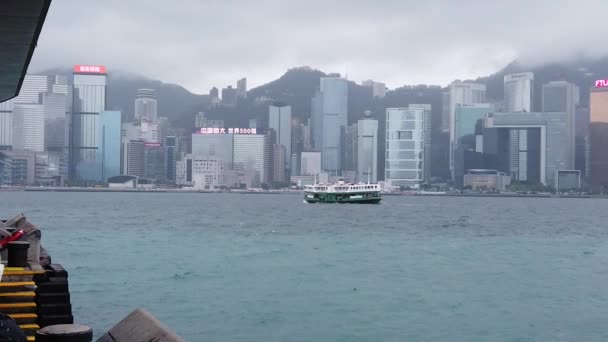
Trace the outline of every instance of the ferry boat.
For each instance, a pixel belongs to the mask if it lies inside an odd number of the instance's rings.
[[[380,186],[377,184],[370,184],[360,183],[356,184],[346,183],[343,180],[336,183],[307,185],[305,188],[305,193],[304,200],[309,203],[351,203],[372,204],[376,204],[381,201]]]

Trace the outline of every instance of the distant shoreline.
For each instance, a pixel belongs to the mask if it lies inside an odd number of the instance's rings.
[[[304,190],[270,190],[266,191],[246,190],[203,190],[181,189],[162,189],[157,188],[153,189],[113,188],[68,187],[12,187],[10,188],[0,188],[0,192],[87,192],[110,193],[198,193],[221,194],[252,194],[256,195],[301,194]],[[432,197],[436,196],[443,197],[514,197],[519,198],[523,197],[532,198],[608,198],[608,196],[575,194],[571,195],[537,194],[497,193],[448,193],[440,192],[434,193],[430,192],[422,193],[409,192],[399,193],[394,193],[389,192],[381,194],[384,196],[402,196],[413,197],[417,196]]]

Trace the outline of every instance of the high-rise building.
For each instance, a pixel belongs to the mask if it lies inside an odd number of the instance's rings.
[[[321,152],[311,152],[305,151],[307,152],[302,152],[301,157],[301,163],[300,175],[304,176],[313,175],[317,175],[321,173]]]
[[[154,122],[156,122],[158,115],[157,107],[158,105],[154,89],[138,89],[135,100],[135,120],[144,120]]]
[[[99,113],[106,109],[106,95],[107,79],[106,68],[102,66],[90,66],[78,65],[74,67],[72,98],[72,111],[70,116],[69,161],[69,174],[71,179],[85,181],[96,181],[99,174],[100,161],[96,160],[99,140],[97,136],[99,129]]]
[[[236,89],[231,86],[226,87],[228,88],[223,88],[222,91],[222,104],[226,106],[235,106],[237,101],[237,89]]]
[[[42,105],[42,100],[41,96],[52,91],[52,78],[47,76],[35,75],[26,75],[23,82],[19,95],[13,99],[0,103],[0,146],[13,147],[13,139],[17,139],[17,146],[14,146],[15,149],[22,149],[27,145],[29,150],[39,150],[39,139],[42,138],[44,143],[44,122],[40,132],[40,121],[41,115],[40,110],[45,111],[42,106],[29,107],[32,105]],[[26,105],[17,109],[22,114],[26,113],[26,117],[16,117],[13,112],[16,105]],[[27,130],[24,137],[24,130]],[[44,112],[42,116],[44,121]]]
[[[357,146],[358,140],[358,128],[357,122],[353,124],[348,126],[342,126],[340,130],[340,134],[341,144],[340,148],[341,154],[341,166],[342,176],[345,176],[345,171],[356,172],[357,170],[357,166],[358,150]]]
[[[533,93],[533,88],[534,74],[530,72],[525,72],[523,73],[518,73],[506,75],[504,77],[504,110],[507,112],[529,112],[533,111],[532,105]]]
[[[291,106],[281,103],[274,103],[269,106],[269,128],[275,131],[276,143],[284,146],[286,155],[290,158],[284,158],[285,163],[284,168],[286,170],[291,170],[292,139],[292,125]]]
[[[196,159],[213,160],[219,160],[223,161],[223,164],[226,169],[232,169],[233,165],[233,138],[232,134],[202,134],[199,132],[192,134],[192,154]]]
[[[50,151],[64,152],[67,146],[66,141],[66,125],[67,99],[66,94],[60,93],[46,93],[42,95],[42,103],[44,107],[44,138],[45,150]],[[58,90],[63,91],[63,89],[55,89]]]
[[[26,150],[36,152],[44,152],[45,132],[45,120],[44,116],[45,110],[44,105],[31,103],[13,103],[13,149],[18,150]]]
[[[144,143],[144,178],[153,180],[157,182],[161,182],[165,179],[164,170],[164,149],[160,143],[149,143]]]
[[[500,137],[496,143],[500,147],[491,150],[502,151],[495,157],[502,160],[499,164],[498,170],[510,174],[513,180],[522,182],[537,183],[548,185],[554,184],[554,178],[558,170],[572,170],[574,163],[570,150],[575,141],[571,133],[571,122],[567,113],[563,112],[518,112],[516,113],[493,113],[486,118],[483,125],[487,129],[497,129]],[[486,154],[490,149],[486,147],[486,135],[484,131],[484,144],[483,150]],[[515,144],[513,131],[517,131],[517,139]]]
[[[362,182],[369,181],[373,183],[377,182],[378,176],[377,178],[378,167],[377,163],[378,159],[378,121],[370,117],[370,112],[366,112],[366,119],[359,120],[357,126],[358,130],[357,139],[357,150],[358,154],[357,161],[357,172],[358,180]]]
[[[588,106],[578,106],[575,112],[575,170],[580,170],[582,179],[588,180],[589,176],[589,149],[590,141],[589,137],[590,117],[590,111]]]
[[[452,153],[454,157],[454,163],[452,173],[454,184],[458,186],[462,185],[464,176],[470,163],[464,162],[469,159],[466,151],[476,151],[477,139],[476,128],[482,128],[482,121],[489,113],[493,112],[493,104],[483,103],[481,104],[464,105],[458,104],[456,109],[455,118],[454,137],[455,141]],[[473,167],[476,168],[484,168],[482,167]]]
[[[236,170],[254,170],[256,179],[253,181],[254,186],[269,182],[271,170],[270,163],[272,148],[271,139],[269,134],[234,134],[234,161],[233,168]]]
[[[576,110],[580,100],[580,92],[578,87],[571,83],[563,81],[555,81],[542,85],[542,112],[566,112],[570,121],[570,129],[573,131],[568,134],[576,138]],[[576,155],[576,142],[570,146],[571,159],[575,161]]]
[[[159,124],[144,120],[132,122],[122,124],[122,139],[126,141],[131,140],[141,140],[145,142],[155,143],[160,142],[160,129]]]
[[[217,105],[222,102],[221,101],[219,96],[219,92],[218,88],[215,87],[211,88],[209,93],[210,97],[210,101],[212,105]]]
[[[144,178],[144,149],[145,143],[142,141],[124,141],[123,144],[123,163],[122,161],[123,173],[124,175],[135,176],[140,178]]]
[[[449,121],[450,143],[450,169],[453,175],[454,157],[453,152],[456,141],[455,130],[455,116],[457,105],[485,103],[486,101],[486,87],[484,84],[460,82],[453,82],[449,87]]]
[[[362,86],[371,88],[372,92],[372,96],[378,98],[384,98],[386,94],[386,86],[385,84],[380,82],[376,82],[372,80],[367,80],[362,82]]]
[[[313,132],[315,148],[320,150],[322,154],[322,168],[332,174],[338,174],[341,169],[341,140],[340,135],[341,127],[347,126],[348,86],[346,79],[338,77],[322,77],[320,81],[320,91],[316,93],[312,101]]]
[[[100,164],[98,169],[99,175],[94,179],[100,182],[107,182],[107,179],[121,174],[121,121],[122,113],[119,111],[103,111],[99,113],[99,131],[97,135],[98,141],[96,145],[98,145],[96,159]]]
[[[443,91],[442,94],[442,115],[441,128],[442,132],[446,133],[450,132],[450,109],[451,111],[450,102],[450,91]]]
[[[247,97],[246,96],[247,90],[247,80],[246,78],[242,78],[237,81],[237,96],[243,98]]]
[[[285,167],[286,159],[286,150],[284,145],[280,144],[273,144],[273,181],[278,182],[283,182],[287,179],[286,176],[286,171]]]
[[[426,164],[425,159],[429,158],[430,148],[430,111],[422,106],[411,108],[387,108],[386,113],[386,160],[385,179],[391,186],[398,187],[407,187],[417,189],[424,182],[429,180],[426,175],[430,175],[430,171],[425,169]]]
[[[590,145],[589,158],[589,174],[592,191],[604,193],[608,191],[608,98],[608,87],[603,87],[600,85],[591,89],[590,96],[590,118],[589,141]]]
[[[166,136],[163,141],[164,154],[164,169],[165,181],[168,183],[175,183],[176,179],[176,164],[178,159],[179,151],[179,141],[178,137],[174,136]]]
[[[12,143],[13,139],[12,140],[13,124],[13,115],[12,110],[8,111],[9,110],[2,110],[0,107],[0,150],[5,149],[12,147]]]

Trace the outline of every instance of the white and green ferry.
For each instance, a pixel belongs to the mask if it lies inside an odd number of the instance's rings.
[[[304,200],[309,203],[351,203],[372,204],[376,204],[381,201],[380,186],[377,184],[367,184],[363,183],[355,184],[351,184],[340,181],[337,183],[309,185],[305,187],[305,195]]]

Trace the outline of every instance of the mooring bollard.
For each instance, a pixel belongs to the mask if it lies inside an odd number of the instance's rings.
[[[8,254],[7,267],[28,267],[28,249],[30,245],[28,241],[13,241],[8,243]]]
[[[63,324],[57,325],[48,326],[37,331],[36,336],[36,342],[92,342],[93,336],[93,332],[91,328],[85,325],[73,324]]]

